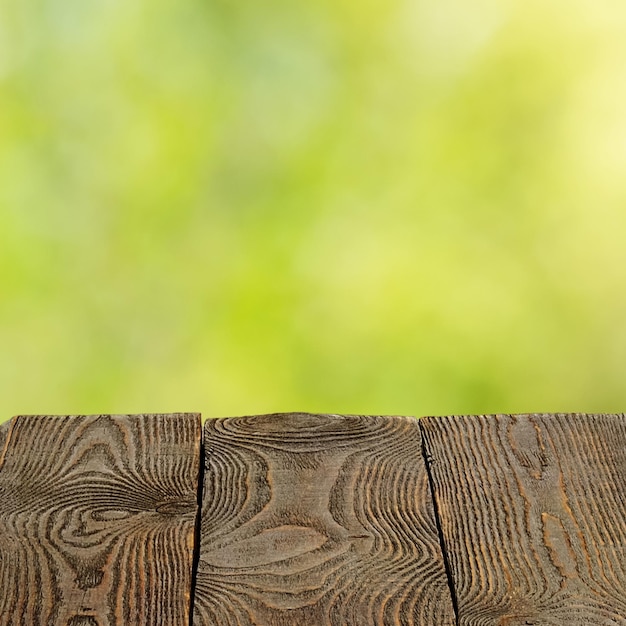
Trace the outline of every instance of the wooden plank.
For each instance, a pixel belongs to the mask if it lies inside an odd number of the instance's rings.
[[[194,626],[258,625],[269,626],[306,626],[451,625],[455,621],[421,448],[421,439],[418,422],[411,418],[293,414],[210,420],[205,425],[205,477],[202,516],[200,557],[195,596]]]
[[[187,626],[190,621],[190,598],[200,456],[201,426],[199,415],[181,414],[176,415],[29,417],[21,416],[13,419],[0,455],[0,626],[97,626],[130,625]]]
[[[460,625],[609,625],[626,624],[626,421],[623,415],[560,415],[476,416],[422,419],[422,423],[441,525],[455,589]]]

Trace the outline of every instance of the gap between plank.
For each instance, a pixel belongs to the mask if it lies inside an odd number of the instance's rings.
[[[452,572],[444,537],[439,510],[435,494],[435,490],[434,479],[431,470],[432,457],[427,449],[426,436],[425,430],[419,418],[418,422],[421,434],[421,445],[423,458],[426,468],[433,506],[436,525],[440,546],[442,552],[445,570],[455,618],[456,625],[460,626],[458,604]]]
[[[204,425],[201,421],[200,453],[199,472],[197,494],[197,511],[194,532],[194,545],[192,563],[192,572],[190,590],[189,615],[189,626],[193,626],[194,622],[194,612],[196,589],[197,577],[200,555],[202,508],[205,469]]]

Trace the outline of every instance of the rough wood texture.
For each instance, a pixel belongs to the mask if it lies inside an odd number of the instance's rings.
[[[426,418],[422,422],[444,538],[453,577],[461,625],[558,626],[626,625],[626,423],[624,416],[606,415],[502,415],[487,417]]]
[[[201,426],[198,414],[169,415],[60,417],[40,416],[13,418],[0,456],[0,625],[5,626],[188,626],[200,452]]]
[[[450,625],[455,622],[421,449],[421,439],[418,422],[408,418],[289,414],[232,419],[209,420],[205,427],[206,463],[201,532],[201,549],[194,610],[194,626],[307,626]]]

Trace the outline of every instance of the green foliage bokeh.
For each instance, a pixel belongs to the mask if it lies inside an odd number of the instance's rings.
[[[626,245],[626,5],[618,1],[554,0],[320,0],[316,2],[197,0],[3,0],[0,13],[0,422],[17,413],[159,412],[197,410],[211,416],[294,410],[360,413],[429,414],[491,412],[626,410]]]

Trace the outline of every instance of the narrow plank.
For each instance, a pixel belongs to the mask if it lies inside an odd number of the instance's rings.
[[[0,452],[0,626],[95,626],[132,625],[188,626],[190,619],[190,598],[200,458],[201,426],[199,414],[101,416],[17,416],[4,429],[6,440]]]
[[[581,626],[626,624],[626,421],[623,415],[546,414],[424,418],[422,423],[442,529],[458,603],[459,625],[570,625]]]
[[[194,626],[304,626],[453,625],[454,615],[436,525],[417,421],[411,418],[292,414],[209,420],[205,426],[205,472],[199,567],[197,577],[194,614]]]

